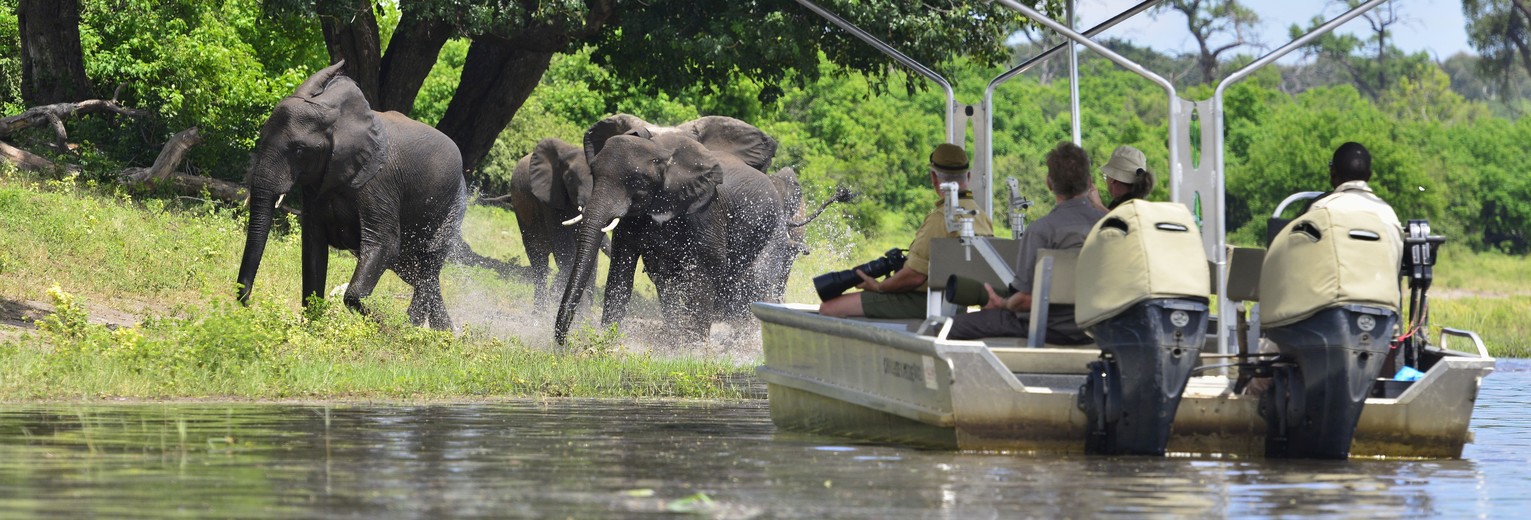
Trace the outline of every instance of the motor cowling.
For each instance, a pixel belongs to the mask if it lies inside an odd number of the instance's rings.
[[[1272,369],[1272,383],[1261,397],[1260,412],[1267,423],[1266,456],[1284,458],[1346,458],[1367,397],[1384,363],[1398,318],[1400,249],[1396,231],[1371,211],[1316,208],[1293,220],[1276,236],[1262,266],[1260,318],[1262,333],[1280,355]]]
[[[1116,208],[1095,225],[1081,250],[1077,272],[1091,275],[1078,277],[1075,318],[1102,350],[1101,358],[1089,364],[1090,374],[1079,393],[1078,406],[1085,412],[1090,429],[1085,444],[1087,453],[1164,455],[1181,396],[1198,361],[1207,326],[1210,271],[1194,219],[1184,205],[1133,200]]]

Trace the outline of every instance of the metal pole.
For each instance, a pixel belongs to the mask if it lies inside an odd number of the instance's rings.
[[[1225,151],[1221,142],[1226,133],[1223,105],[1223,96],[1228,86],[1246,77],[1254,71],[1271,63],[1369,10],[1387,0],[1371,0],[1358,6],[1234,72],[1220,82],[1214,92],[1212,103],[1215,116],[1209,123],[1214,127],[1213,135],[1217,136],[1219,146],[1203,147],[1204,153],[1212,152],[1214,166],[1212,184],[1215,188],[1213,193],[1215,207],[1226,211],[1226,174]],[[1212,231],[1217,241],[1211,259],[1220,267],[1226,264],[1226,224],[1223,218],[1217,218],[1215,227]],[[1219,317],[1232,316],[1236,311],[1226,296],[1227,277],[1220,273],[1218,277]],[[1228,352],[1233,349],[1228,344],[1230,336],[1227,323],[1219,321],[1219,352]]]
[[[807,0],[795,0],[801,5],[833,23],[914,71],[936,82],[942,87],[947,99],[947,105],[945,114],[946,136],[948,142],[962,146],[965,140],[962,129],[956,124],[955,115],[957,106],[953,89],[949,81],[938,73],[913,59],[835,14]]]
[[[985,128],[984,134],[992,139],[993,119],[993,99],[994,93],[999,85],[1031,69],[1065,48],[1074,46],[1071,42],[1056,45],[1023,62],[1011,69],[997,76],[990,81],[984,92],[980,107],[982,113],[981,123]],[[984,191],[982,200],[991,201],[993,197],[993,153],[992,142],[980,142],[975,144],[975,162],[982,164],[978,176],[989,181],[983,183]],[[1157,4],[1162,0],[1146,0],[1087,30],[1084,35],[1092,38],[1125,20],[1134,16]]]
[[[1114,52],[1085,36],[1074,31],[1030,7],[1011,0],[995,0],[999,3],[1017,11],[1120,65],[1124,68],[1154,82],[1164,88],[1168,95],[1169,103],[1167,118],[1168,128],[1175,129],[1179,118],[1179,108],[1175,88],[1171,82],[1136,63]],[[1172,183],[1179,183],[1181,174],[1179,166],[1173,162],[1178,155],[1178,145],[1175,139],[1168,139],[1167,147],[1171,160],[1170,169]]]
[[[1068,47],[1070,95],[1071,131],[1074,144],[1082,146],[1082,138],[1079,96],[1079,89],[1078,58],[1077,45],[1071,42]],[[1066,13],[1068,28],[1072,31],[1075,21],[1075,0],[1067,0]]]

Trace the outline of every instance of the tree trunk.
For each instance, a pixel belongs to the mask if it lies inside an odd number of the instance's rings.
[[[554,51],[527,48],[509,40],[488,36],[479,36],[473,41],[465,62],[459,86],[437,128],[455,141],[460,148],[470,184],[486,186],[485,179],[477,176],[478,168],[487,155],[496,138],[511,120],[539,82],[549,65]]]
[[[381,59],[380,37],[372,0],[352,0],[348,3],[337,6],[334,12],[320,11],[321,27],[332,64],[342,59],[346,60],[345,74],[356,82],[371,107],[381,107],[379,72]]]
[[[450,27],[438,21],[428,20],[415,9],[410,8],[418,4],[405,4],[402,17],[390,40],[387,53],[382,57],[380,68],[380,103],[373,106],[376,111],[397,111],[406,115],[410,115],[420,88],[437,60],[441,49],[451,33]]]
[[[90,86],[85,72],[79,31],[80,13],[78,0],[20,0],[16,10],[21,39],[22,61],[22,98],[27,105],[32,106],[83,100],[90,97]]]

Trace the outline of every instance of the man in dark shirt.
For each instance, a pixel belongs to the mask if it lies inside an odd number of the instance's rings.
[[[1004,299],[986,284],[990,300],[983,310],[954,316],[948,339],[974,339],[986,337],[1027,337],[1034,271],[1039,249],[1076,249],[1082,247],[1085,238],[1096,222],[1106,213],[1089,201],[1089,194],[1095,192],[1088,157],[1084,150],[1071,142],[1062,142],[1047,155],[1047,184],[1055,197],[1056,205],[1051,212],[1026,228],[1015,267],[1015,278],[1011,285],[1012,294]],[[1092,341],[1075,322],[1072,305],[1053,305],[1048,312],[1047,342],[1057,344],[1084,344]]]

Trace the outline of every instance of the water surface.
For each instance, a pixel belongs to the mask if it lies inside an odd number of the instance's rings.
[[[1531,361],[1501,360],[1497,371],[1485,379],[1472,423],[1475,439],[1459,461],[1270,461],[1255,459],[1037,456],[931,451],[853,443],[842,439],[779,431],[771,425],[766,401],[725,402],[564,400],[414,406],[251,404],[0,405],[0,517],[216,517],[437,518],[441,517],[612,518],[689,513],[712,518],[979,518],[1123,516],[1521,517],[1531,506]]]

